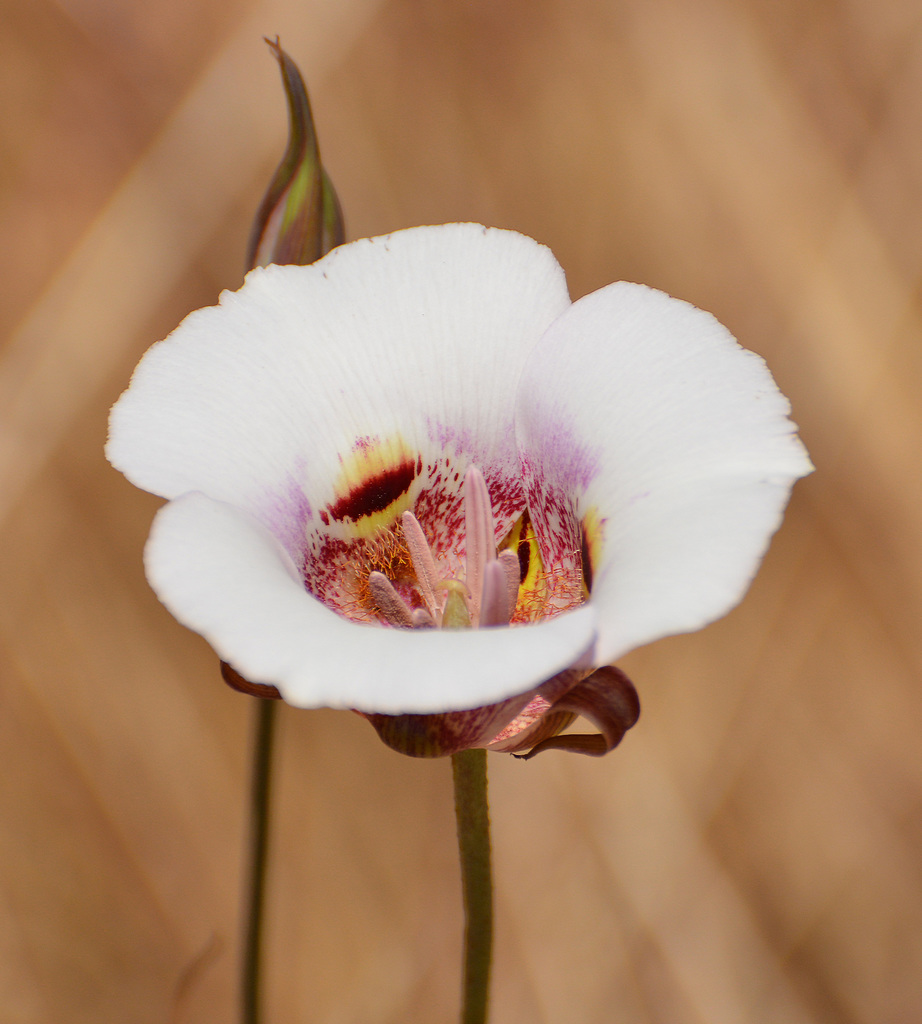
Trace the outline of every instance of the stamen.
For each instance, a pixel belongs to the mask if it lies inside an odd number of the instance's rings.
[[[412,623],[415,628],[435,628],[436,622],[426,608],[414,608],[411,614],[412,619]]]
[[[509,589],[507,583],[507,576],[498,560],[494,559],[486,564],[484,572],[484,578],[481,609],[479,625],[482,627],[508,625],[515,605],[510,600]]]
[[[505,576],[511,618],[515,611],[518,600],[521,576],[521,566],[517,552],[512,550],[505,550],[498,555],[498,562]]]
[[[429,546],[419,522],[410,511],[405,511],[401,517],[401,523],[421,596],[433,617],[437,619],[439,610],[435,592],[438,582],[437,568]]]
[[[341,591],[335,608],[348,617],[363,621],[375,620],[401,628],[473,628],[526,623],[552,617],[579,604],[585,597],[578,551],[563,552],[562,563],[546,569],[528,513],[524,511],[501,542],[501,550],[497,553],[496,528],[489,491],[479,467],[468,466],[461,488],[466,536],[457,540],[466,553],[461,567],[457,550],[435,557],[418,519],[409,509],[367,539],[363,538],[347,550]]]
[[[377,571],[372,571],[368,577],[368,589],[376,610],[380,616],[392,625],[403,628],[411,628],[414,624],[411,611],[386,576]]]
[[[477,467],[472,465],[467,470],[464,480],[464,495],[466,542],[466,580],[471,595],[470,604],[471,618],[475,627],[479,622],[486,563],[496,559],[495,528],[489,493],[483,476]]]

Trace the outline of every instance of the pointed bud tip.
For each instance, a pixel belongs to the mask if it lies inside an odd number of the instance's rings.
[[[322,166],[306,87],[296,63],[281,47],[279,38],[263,37],[279,64],[288,105],[289,121],[289,138],[285,154],[272,179],[255,218],[247,250],[247,269],[270,264],[310,264],[344,241],[344,235],[341,208],[330,180]]]

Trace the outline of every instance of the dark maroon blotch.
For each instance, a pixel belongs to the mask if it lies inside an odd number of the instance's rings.
[[[518,542],[517,549],[517,553],[520,569],[520,583],[524,583],[528,573],[530,562],[530,545],[528,541],[523,539]]]
[[[581,530],[580,539],[580,551],[581,567],[583,579],[587,592],[591,593],[593,580],[592,573],[592,567],[589,549],[585,531]]]
[[[399,465],[388,469],[365,481],[347,495],[328,507],[330,516],[338,522],[347,518],[354,520],[384,510],[408,490],[416,475],[416,461],[405,461]]]

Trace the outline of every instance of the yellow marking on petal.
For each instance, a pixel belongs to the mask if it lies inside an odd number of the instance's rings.
[[[594,567],[599,564],[601,556],[604,537],[604,520],[600,518],[597,509],[593,507],[584,515],[580,524],[581,534],[580,557],[580,566],[582,574],[582,589],[584,599],[588,599],[592,587]]]
[[[578,552],[573,553],[574,566],[553,566],[550,570],[545,567],[534,528],[526,510],[516,522],[500,546],[500,551],[511,551],[517,554],[521,570],[524,575],[519,586],[518,597],[511,622],[515,624],[532,622],[551,617],[580,604],[586,599],[586,593],[582,587],[582,577],[578,567]]]
[[[341,459],[342,469],[334,485],[334,500],[321,513],[321,518],[327,526],[334,520],[347,538],[372,538],[383,528],[390,527],[402,513],[410,509],[414,501],[413,485],[422,469],[421,459],[398,437],[386,439],[362,438],[357,440],[352,452]]]
[[[520,568],[520,583],[518,591],[518,597],[512,618],[512,622],[530,622],[540,617],[545,607],[547,594],[547,578],[536,535],[527,510],[517,519],[509,533],[500,546],[500,550],[514,552],[518,557]]]

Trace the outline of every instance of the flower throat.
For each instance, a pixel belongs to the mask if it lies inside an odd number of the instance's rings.
[[[583,596],[582,573],[577,569],[545,569],[527,512],[523,513],[497,550],[490,496],[483,475],[476,466],[470,466],[463,481],[465,552],[463,574],[447,575],[431,549],[420,524],[411,511],[405,511],[391,527],[382,529],[364,545],[360,563],[352,562],[356,583],[356,612],[398,628],[473,628],[506,625],[546,618],[581,603]]]

